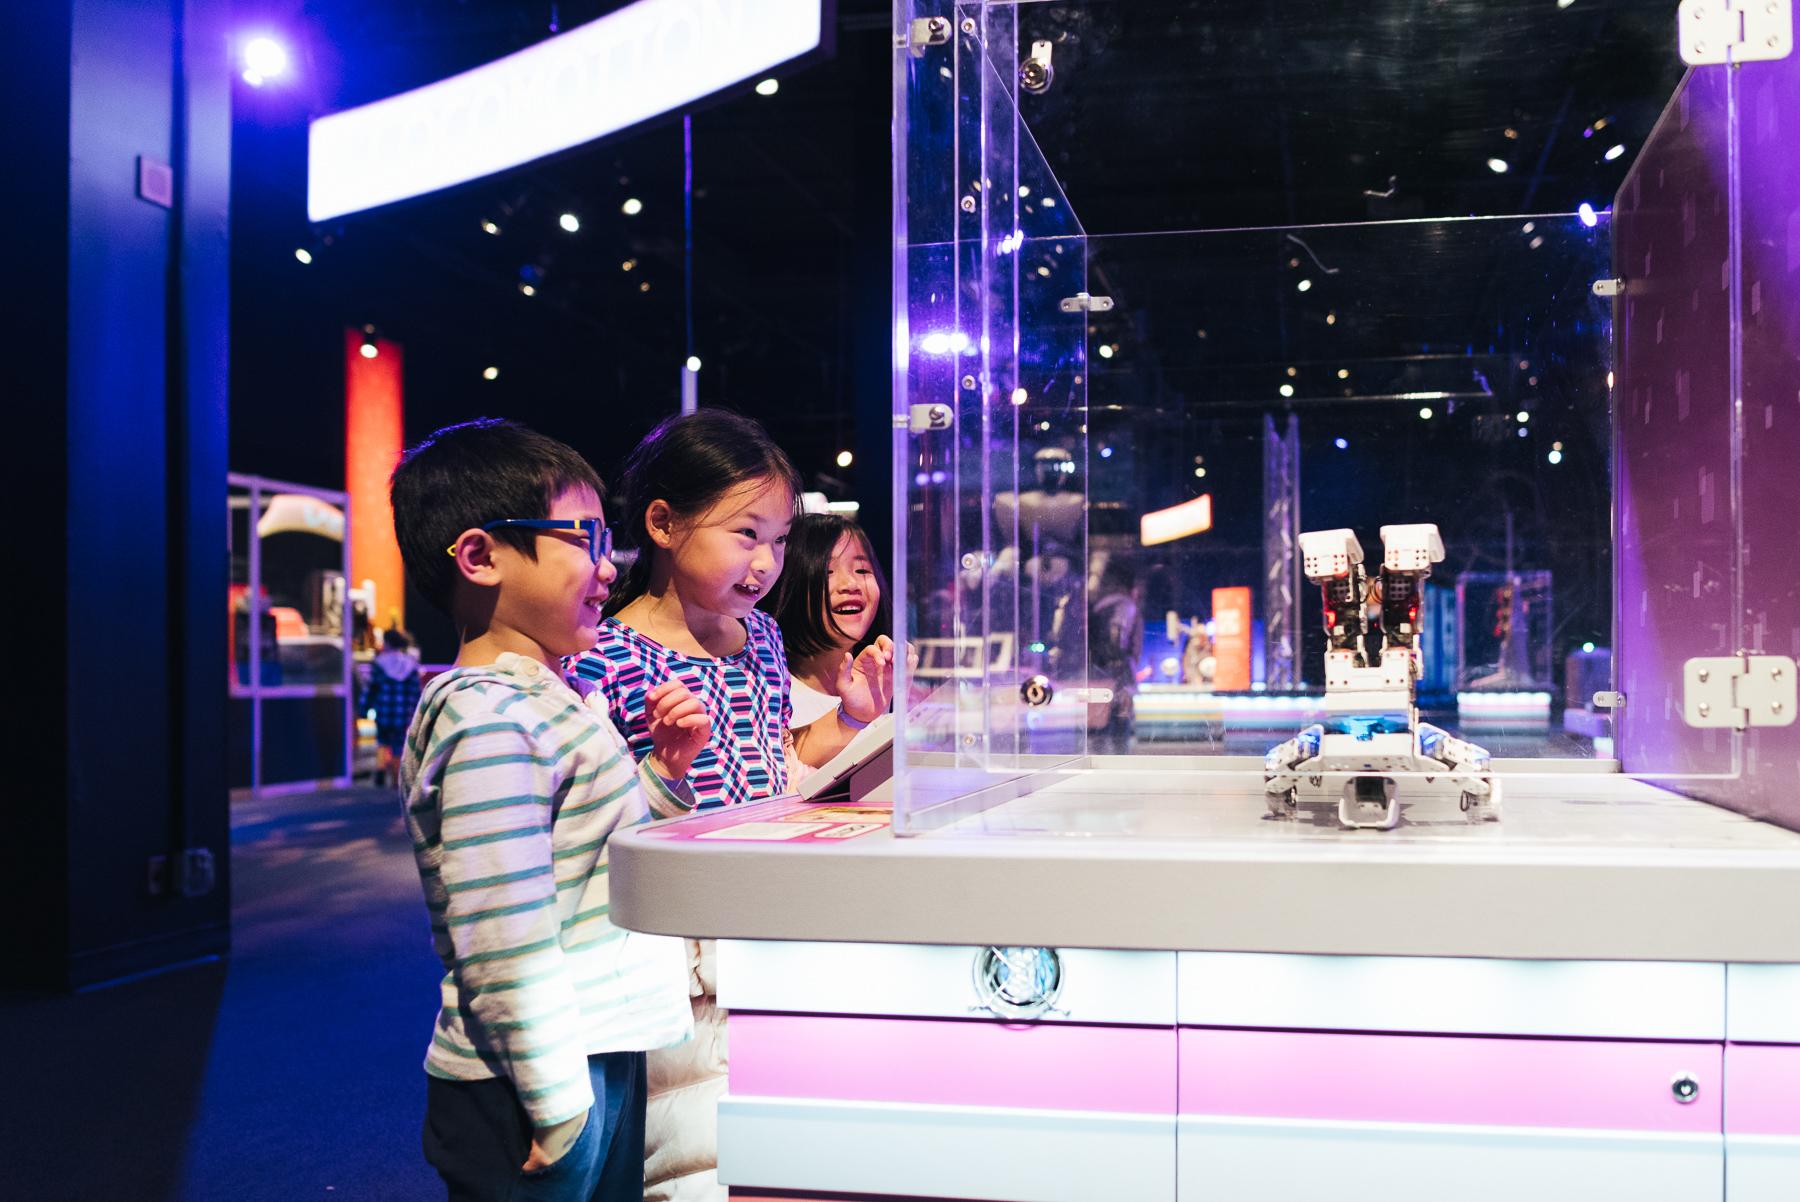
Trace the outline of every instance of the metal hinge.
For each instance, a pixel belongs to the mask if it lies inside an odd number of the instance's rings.
[[[1793,46],[1791,0],[1682,0],[1679,6],[1678,27],[1679,52],[1684,64],[1704,65],[1787,58]]]
[[[927,47],[946,44],[950,38],[952,26],[950,20],[944,17],[926,17],[913,19],[903,40],[897,39],[899,47],[908,49],[914,57],[923,57]]]
[[[1085,311],[1100,312],[1110,311],[1114,306],[1112,298],[1104,296],[1091,296],[1085,292],[1080,292],[1075,297],[1063,298],[1060,302],[1060,307],[1063,312],[1070,313]]]
[[[895,423],[897,427],[904,422],[911,433],[947,430],[951,428],[954,413],[950,406],[942,404],[911,405],[910,416],[905,419],[896,414]]]
[[[1603,279],[1592,282],[1592,291],[1595,296],[1619,296],[1624,290],[1625,281],[1621,279]]]
[[[1626,698],[1624,693],[1615,691],[1600,691],[1593,694],[1592,701],[1593,707],[1597,709],[1619,709],[1625,705]]]
[[[1684,666],[1684,718],[1689,726],[1742,729],[1748,726],[1786,726],[1796,721],[1796,661],[1786,656],[1746,655],[1727,657],[1704,657],[1689,659]]]

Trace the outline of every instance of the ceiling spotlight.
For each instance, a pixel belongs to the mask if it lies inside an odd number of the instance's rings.
[[[1521,410],[1516,415],[1516,420],[1524,424],[1530,420],[1530,412]]]
[[[519,289],[523,295],[529,297],[534,296],[536,291],[534,286],[529,284],[521,283]]]
[[[1517,430],[1518,437],[1525,438],[1528,434],[1528,430],[1522,427]]]
[[[269,80],[274,79],[285,73],[288,63],[288,53],[281,44],[266,36],[251,38],[244,46],[242,52],[243,69],[242,78],[252,86],[259,87]]]
[[[637,266],[637,260],[634,258],[623,261],[621,265],[621,270],[629,272]]]
[[[1028,398],[1027,390],[1022,387],[1015,389],[1011,395],[1011,403],[1017,406],[1025,404]]]
[[[838,453],[836,457],[836,463],[838,467],[843,468],[849,467],[853,462],[853,452],[846,450]]]
[[[1292,385],[1286,384],[1280,386],[1279,392],[1282,397],[1292,397],[1294,394],[1294,389]]]
[[[1491,158],[1487,160],[1487,165],[1491,171],[1497,174],[1503,174],[1509,171],[1509,165],[1507,161],[1499,158]]]
[[[372,359],[378,356],[378,348],[373,341],[365,339],[360,348],[360,352],[361,356],[368,359]]]
[[[1340,369],[1337,373],[1338,378],[1346,380],[1349,374],[1347,369]]]
[[[1341,437],[1334,439],[1334,445],[1339,449],[1347,449],[1348,445],[1347,439]]]
[[[1329,312],[1326,317],[1326,323],[1329,325],[1335,324],[1336,318],[1335,312]]]
[[[1310,290],[1313,282],[1309,279],[1301,279],[1297,285],[1297,291],[1304,292]]]
[[[1625,153],[1625,148],[1623,144],[1617,144],[1606,151],[1603,157],[1607,161],[1612,161],[1617,159]]]
[[[1434,411],[1429,407],[1422,407],[1419,411],[1419,418],[1426,420],[1430,420],[1434,415]]]
[[[621,210],[626,216],[634,216],[640,213],[643,208],[642,202],[636,198],[629,198],[622,203]]]
[[[1113,448],[1109,446],[1102,446],[1100,449],[1100,456],[1103,458],[1110,458],[1113,453]]]
[[[764,96],[773,96],[779,89],[779,81],[773,77],[760,81],[755,87],[755,93]]]
[[[1562,461],[1563,455],[1561,451],[1552,449],[1547,455],[1547,461],[1553,465],[1558,464]]]
[[[1597,225],[1598,215],[1590,204],[1584,202],[1578,208],[1578,216],[1584,225],[1591,227]]]
[[[499,235],[501,232],[501,228],[497,223],[490,219],[484,219],[481,223],[481,227],[483,231],[491,235]]]
[[[304,248],[297,248],[294,253],[297,260],[303,264],[310,264],[312,261],[312,256],[310,252]]]
[[[1570,6],[1574,3],[1574,0],[1557,0],[1557,7],[1562,8],[1566,8]]]
[[[559,218],[559,225],[565,231],[571,233],[577,232],[580,227],[580,221],[574,213],[563,213]]]
[[[686,361],[686,371],[697,373],[701,367],[701,360],[696,356],[689,356]]]
[[[497,379],[499,372],[498,366],[489,366],[482,373],[484,379],[491,381]]]
[[[1112,358],[1115,352],[1112,346],[1108,344],[1101,344],[1097,349],[1098,354],[1103,358],[1108,359]]]

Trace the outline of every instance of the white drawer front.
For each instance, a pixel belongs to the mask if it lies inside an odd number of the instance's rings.
[[[1718,1202],[1724,1195],[1720,1136],[1623,1133],[1182,1116],[1179,1121],[1179,1202],[1293,1202],[1302,1198],[1343,1202],[1592,1202],[1596,1199],[1629,1199],[1633,1202]],[[1731,1199],[1739,1202],[1734,1178]]]
[[[1722,1040],[1725,1028],[1725,976],[1722,964],[1646,962],[1550,961],[1185,952],[1179,954],[1179,1021],[1184,1024],[1329,1030],[1711,1040]]]
[[[967,1018],[981,1016],[971,975],[977,948],[917,945],[719,940],[717,961],[720,1005],[729,1010]],[[1167,1025],[1175,1023],[1176,953],[1061,948],[1064,987],[1054,1010],[1039,1021]]]
[[[727,1097],[719,1104],[718,1181],[733,1186],[1035,1202],[1175,1202],[1175,1117],[759,1098]]]
[[[1734,1041],[1800,1044],[1800,965],[1732,964],[1727,966],[1728,984],[1728,1005],[1726,1038]]]
[[[1793,1202],[1800,1197],[1800,1137],[1726,1135],[1725,1140],[1728,1202]]]

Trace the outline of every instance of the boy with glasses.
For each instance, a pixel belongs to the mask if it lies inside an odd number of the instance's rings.
[[[563,677],[560,659],[593,647],[613,569],[597,474],[573,449],[511,422],[483,420],[438,431],[404,455],[390,483],[396,531],[410,579],[456,624],[461,644],[455,667],[427,685],[409,729],[400,782],[437,950],[445,965],[441,1007],[427,1058],[426,1157],[447,1184],[451,1199],[611,1200],[642,1197],[646,1051],[684,1041],[692,1032],[683,941],[622,931],[608,921],[607,840],[615,830],[692,808],[684,776],[711,734],[704,707],[675,681],[652,693],[654,750],[639,766],[607,717],[607,701],[586,682]]]

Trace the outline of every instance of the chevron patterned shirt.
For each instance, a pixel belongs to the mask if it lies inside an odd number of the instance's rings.
[[[682,1042],[692,1034],[685,947],[680,939],[627,932],[608,921],[608,840],[615,831],[692,808],[686,785],[674,792],[646,767],[639,769],[606,714],[606,702],[587,682],[570,682],[535,660],[505,652],[490,666],[459,668],[438,676],[426,687],[410,728],[402,770],[405,816],[431,919],[434,946],[445,967],[440,1010],[424,1067],[431,1076],[461,1080],[509,1077],[534,1126],[548,1126],[582,1114],[593,1102],[586,1056],[603,1052],[649,1050]]]
[[[746,644],[737,654],[721,657],[694,657],[674,651],[610,617],[601,623],[597,646],[565,662],[570,673],[596,683],[607,698],[612,722],[627,738],[633,756],[641,761],[652,751],[645,710],[646,691],[672,678],[680,681],[701,701],[713,723],[713,737],[694,760],[687,778],[702,810],[780,795],[789,788],[782,740],[791,718],[790,679],[779,627],[772,615],[753,609],[745,619]]]

